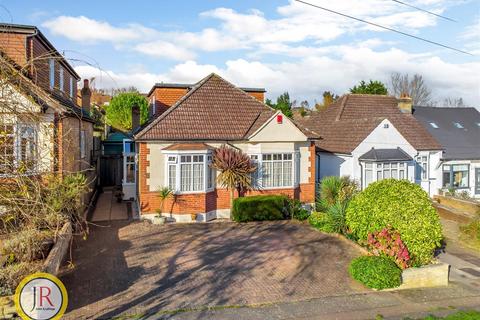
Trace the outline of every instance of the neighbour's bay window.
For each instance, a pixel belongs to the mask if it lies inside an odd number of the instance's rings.
[[[251,155],[252,162],[256,165],[257,169],[252,175],[252,183],[254,187],[263,189],[293,187],[299,183],[299,153],[267,153],[269,154]]]
[[[213,189],[215,185],[215,180],[216,174],[214,169],[210,165],[213,157],[209,154],[181,154],[166,154],[167,163],[166,168],[166,177],[168,187],[177,193],[203,192],[208,191]]]
[[[453,165],[443,165],[443,188],[469,188],[469,164],[455,164]]]
[[[31,124],[20,123],[14,124],[5,123],[0,125],[0,174],[5,175],[20,171],[21,172],[29,173],[35,170],[37,162],[37,130],[35,125]]]
[[[407,170],[408,166],[406,162],[364,162],[362,166],[363,168],[363,184],[365,188],[371,183],[376,181],[380,181],[384,179],[391,179],[389,178],[398,179],[407,179]]]

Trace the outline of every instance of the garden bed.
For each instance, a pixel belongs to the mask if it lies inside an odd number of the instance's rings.
[[[478,201],[461,199],[454,197],[449,196],[435,195],[434,199],[437,203],[443,206],[455,209],[469,215],[473,218],[480,212],[480,204]]]

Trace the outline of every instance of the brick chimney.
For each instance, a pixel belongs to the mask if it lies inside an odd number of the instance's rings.
[[[137,129],[140,125],[140,109],[138,105],[136,103],[132,105],[132,132]]]
[[[398,107],[402,113],[409,113],[411,114],[413,110],[412,109],[412,98],[406,93],[402,93],[400,97],[397,101],[398,103]]]
[[[84,79],[84,82],[83,87],[81,90],[82,109],[88,112],[89,114],[90,110],[91,102],[91,97],[92,93],[89,87],[89,81],[88,79]]]

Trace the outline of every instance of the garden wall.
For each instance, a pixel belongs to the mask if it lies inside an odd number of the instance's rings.
[[[452,197],[447,196],[435,195],[434,200],[441,205],[461,211],[473,217],[480,212],[480,203],[473,201],[464,200]]]

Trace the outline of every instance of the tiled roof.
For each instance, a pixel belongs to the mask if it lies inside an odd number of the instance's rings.
[[[184,96],[165,112],[142,127],[134,137],[138,140],[158,140],[183,141],[206,140],[244,140],[275,114],[275,111],[237,87],[215,74],[211,74],[199,82]],[[313,134],[308,131],[303,131],[308,133],[313,139]]]
[[[398,104],[395,97],[379,95],[348,94],[343,96],[334,103],[324,110],[317,112],[312,112],[310,116],[300,117],[296,120],[304,127],[319,133],[322,139],[316,142],[318,148],[329,152],[350,154],[384,119],[388,119],[409,143],[417,150],[438,150],[442,149],[438,143],[420,123],[410,114],[402,113],[398,108]]]
[[[174,144],[164,148],[162,150],[182,151],[183,150],[193,151],[198,150],[207,150],[214,149],[214,147],[208,145],[203,143],[180,143],[178,144]]]

